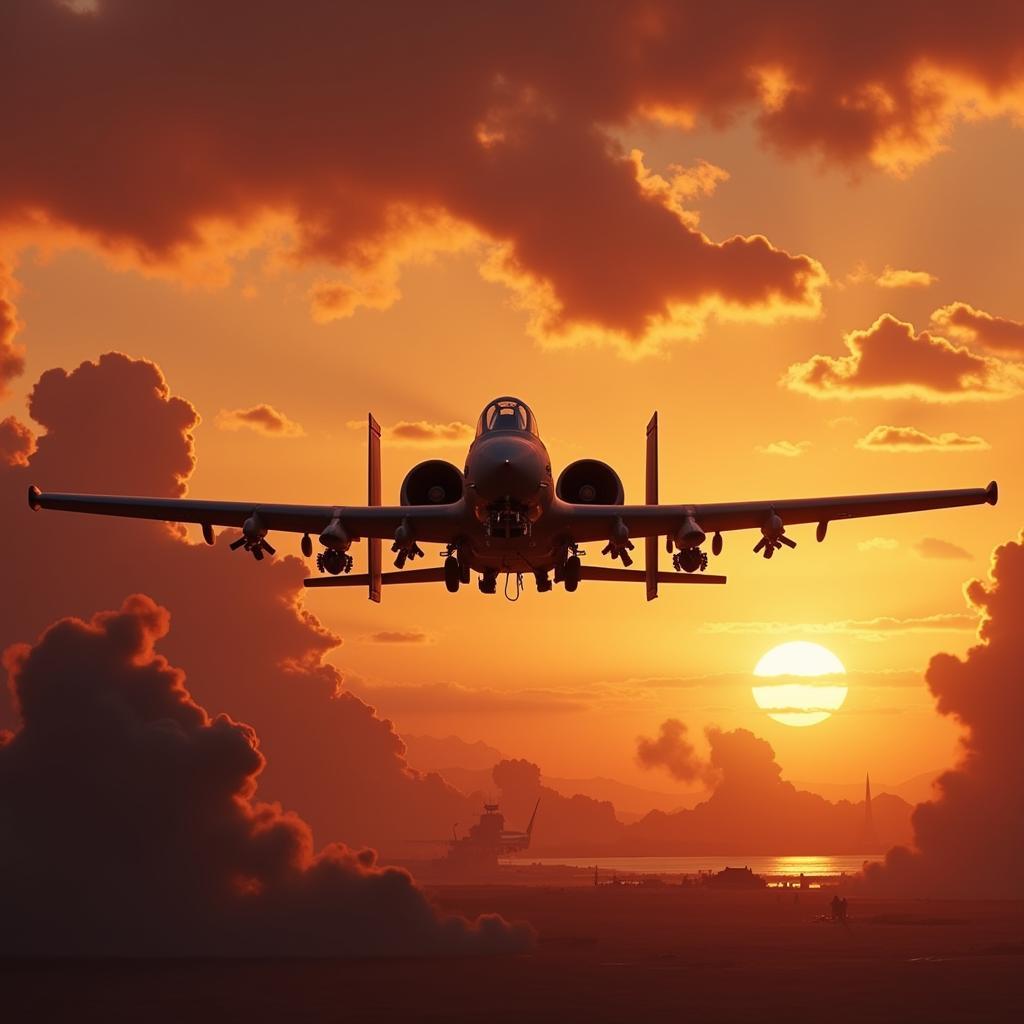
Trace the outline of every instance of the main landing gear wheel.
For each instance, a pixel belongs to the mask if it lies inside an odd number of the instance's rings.
[[[484,594],[496,594],[497,580],[498,573],[494,570],[488,570],[483,573],[478,582],[480,592]]]
[[[454,593],[458,591],[462,580],[462,571],[456,558],[449,556],[444,563],[444,571],[446,588],[449,592]]]
[[[574,555],[567,558],[562,574],[565,590],[569,592],[575,592],[580,582],[581,570],[581,563],[578,556]]]

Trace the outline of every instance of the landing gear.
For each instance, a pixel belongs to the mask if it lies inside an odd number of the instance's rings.
[[[484,594],[495,594],[496,592],[498,574],[497,570],[485,570],[478,582],[480,592]]]
[[[539,593],[549,592],[552,588],[552,584],[547,571],[537,571],[535,574],[536,586]]]
[[[708,557],[706,553],[697,548],[686,548],[673,555],[673,565],[676,571],[684,571],[690,573],[706,570],[708,563]]]
[[[444,579],[447,590],[451,593],[456,593],[459,589],[462,579],[462,570],[457,559],[452,556],[445,558],[444,567]]]
[[[581,565],[580,558],[576,555],[572,555],[567,558],[562,572],[562,578],[566,592],[575,592],[579,584],[581,575]]]
[[[469,584],[471,577],[471,571],[467,551],[465,547],[459,545],[456,541],[448,544],[446,548],[442,553],[446,559],[445,566],[447,571],[447,560],[454,560],[458,562],[459,572],[458,577],[461,584]]]
[[[353,563],[353,557],[331,547],[317,554],[316,564],[318,570],[333,575],[338,575],[342,573],[347,573],[351,570]]]

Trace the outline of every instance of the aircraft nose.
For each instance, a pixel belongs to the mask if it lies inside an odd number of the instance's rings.
[[[544,468],[538,455],[530,445],[519,442],[504,441],[483,451],[471,467],[469,482],[474,486],[477,494],[487,502],[509,499],[518,502],[527,503],[535,499],[543,478]]]

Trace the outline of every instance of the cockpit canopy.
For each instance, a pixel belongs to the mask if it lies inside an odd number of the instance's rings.
[[[514,397],[502,397],[494,400],[485,408],[478,421],[476,432],[476,437],[495,431],[511,430],[530,433],[539,436],[536,420],[532,412],[526,404]]]

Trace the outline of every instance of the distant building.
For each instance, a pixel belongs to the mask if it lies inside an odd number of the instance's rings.
[[[754,889],[765,888],[766,882],[762,877],[753,873],[751,869],[746,867],[727,867],[717,873],[706,877],[705,884],[713,888],[728,889]]]

